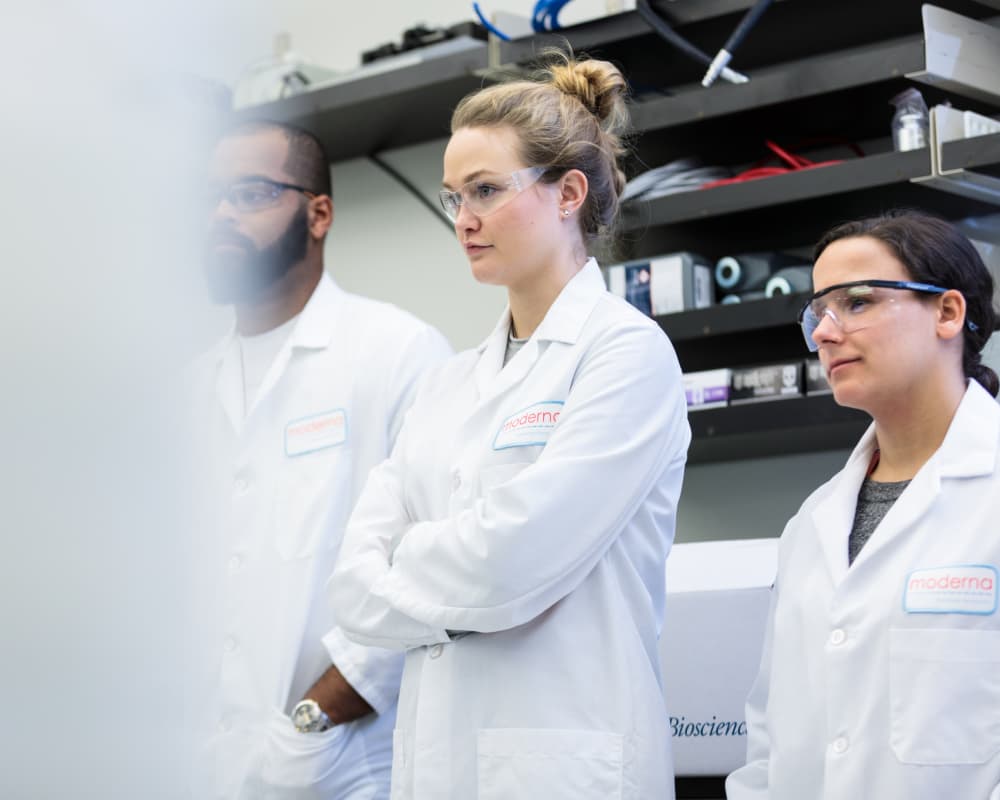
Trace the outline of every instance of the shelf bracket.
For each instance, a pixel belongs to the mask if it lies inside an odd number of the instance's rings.
[[[911,179],[912,182],[935,189],[1000,206],[1000,178],[962,168],[944,169],[942,147],[947,139],[944,130],[947,126],[941,124],[937,107],[931,109],[929,129],[931,165],[931,175]],[[950,140],[955,140],[953,135]]]
[[[996,77],[1000,72],[1000,28],[925,3],[922,9],[925,50],[925,69],[905,74],[909,79],[992,104],[1000,103],[1000,93]]]

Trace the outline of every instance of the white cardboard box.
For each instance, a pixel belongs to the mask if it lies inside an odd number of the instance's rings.
[[[728,406],[732,371],[727,368],[721,368],[712,370],[684,373],[682,377],[688,409],[690,411]]]
[[[725,775],[744,764],[746,753],[745,703],[759,666],[771,592],[777,568],[777,538],[677,544],[673,547],[667,562],[667,594],[665,623],[659,645],[667,705],[671,725],[675,773],[680,776]]]

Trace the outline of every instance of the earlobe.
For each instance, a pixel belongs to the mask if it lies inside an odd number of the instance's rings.
[[[966,302],[964,297],[958,290],[949,290],[940,296],[938,301],[937,322],[938,335],[944,339],[951,339],[962,334],[965,322],[966,310]]]
[[[324,195],[312,199],[308,212],[309,216],[309,229],[312,236],[316,238],[323,238],[327,233],[332,225],[333,217],[333,206],[331,198]]]
[[[584,202],[588,192],[588,180],[583,172],[577,169],[567,170],[560,180],[560,191],[559,204],[564,213],[563,216],[568,216],[579,209]]]

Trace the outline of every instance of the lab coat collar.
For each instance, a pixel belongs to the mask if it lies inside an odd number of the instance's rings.
[[[992,473],[997,461],[1000,436],[1000,406],[975,380],[971,380],[940,447],[915,476],[879,526],[880,533],[869,541],[858,558],[867,560],[925,514],[940,492],[942,479],[973,477]],[[845,467],[833,482],[831,492],[813,509],[812,518],[835,585],[846,576],[848,568],[847,542],[853,523],[858,493],[865,477],[876,445],[875,428],[872,424],[852,452]]]
[[[298,320],[289,338],[290,346],[314,349],[326,347],[332,342],[336,318],[336,308],[343,298],[344,292],[325,271],[320,280],[299,316]],[[237,336],[235,320],[230,326],[227,332],[213,349],[209,351],[211,357],[217,365],[225,358]]]
[[[503,364],[511,321],[510,307],[505,308],[497,324],[489,336],[478,348],[479,357],[476,368],[476,380],[481,399],[494,396],[512,386],[523,378],[537,359],[541,342],[556,341],[572,344],[579,338],[586,322],[600,298],[607,290],[596,259],[590,258],[581,269],[564,287],[529,340],[505,368]]]
[[[289,340],[290,348],[319,349],[325,348],[332,343],[338,318],[337,310],[345,294],[325,270],[318,284],[303,310]]]
[[[578,339],[586,321],[601,295],[607,290],[595,258],[589,258],[577,274],[572,277],[555,300],[531,338],[543,341],[561,341],[572,344]],[[480,355],[501,339],[505,347],[511,320],[511,312],[508,304],[491,334],[477,348]]]
[[[812,521],[834,585],[838,585],[846,577],[848,569],[848,541],[854,518],[859,490],[868,470],[872,455],[876,447],[875,428],[873,423],[868,428],[851,454],[845,466],[829,485],[830,491],[812,510]]]
[[[943,477],[953,478],[972,477],[994,472],[998,456],[998,441],[1000,437],[1000,405],[977,381],[970,379],[965,393],[942,444],[932,460],[936,461],[939,474]]]
[[[321,349],[330,345],[333,339],[338,316],[338,306],[345,294],[325,271],[302,311],[288,339],[283,345],[266,375],[258,393],[254,406],[272,389],[286,369],[294,349]],[[237,333],[234,321],[229,331],[220,343],[215,353],[217,368],[216,391],[225,412],[235,431],[241,431],[243,424],[243,381],[236,344]]]
[[[581,269],[564,287],[536,330],[533,337],[540,341],[558,341],[570,344],[576,343],[599,298],[607,291],[603,277],[595,259],[590,258]]]

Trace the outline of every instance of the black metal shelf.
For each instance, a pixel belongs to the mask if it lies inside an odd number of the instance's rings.
[[[982,136],[951,141],[943,143],[941,147],[941,167],[942,171],[957,169],[972,169],[989,174],[1000,175],[1000,133],[996,133]]]
[[[756,301],[729,305],[714,305],[707,308],[696,309],[658,316],[654,318],[676,346],[682,342],[732,334],[743,334],[764,329],[793,327],[797,330],[796,316],[807,296],[803,294],[781,295]]]
[[[678,800],[725,800],[725,775],[718,776],[676,776],[675,781],[675,795]]]
[[[707,189],[684,192],[625,206],[623,230],[630,231],[652,225],[666,225],[706,218],[714,218],[743,211],[825,197],[842,193],[893,185],[930,174],[930,151],[926,148],[904,152],[892,152],[845,161],[834,165],[793,171],[780,175]]]
[[[809,358],[796,316],[806,295],[785,295],[740,304],[720,305],[656,317],[656,321],[667,334],[676,350],[682,369],[689,372],[726,367],[739,367],[779,361]]]
[[[806,452],[851,448],[870,423],[870,418],[862,412],[838,406],[831,395],[815,395],[729,406],[724,408],[691,411],[688,416],[692,431],[692,442],[687,455],[690,464],[775,456]]]
[[[905,152],[891,152],[845,161],[840,164],[786,173],[781,175],[707,189],[689,191],[647,201],[637,201],[623,208],[624,256],[631,258],[685,250],[698,252],[711,259],[738,252],[811,247],[826,230],[841,221],[875,215],[896,207],[922,208],[950,219],[997,212],[997,205],[982,199],[961,197],[912,180],[931,175],[930,154],[928,148]]]
[[[747,84],[720,84],[707,91],[698,83],[673,89],[672,96],[639,101],[632,105],[632,121],[638,131],[647,132],[667,129],[797,100],[901,78],[904,74],[924,68],[923,40],[917,36],[815,56],[790,63],[777,64],[757,69]]]
[[[292,123],[310,130],[322,141],[332,162],[339,161],[447,136],[452,111],[462,97],[483,85],[482,71],[487,65],[487,47],[485,43],[467,39],[465,47],[447,42],[440,55],[418,51],[362,68],[351,78],[283,99],[242,109],[237,113],[238,118],[256,119],[261,118]]]

